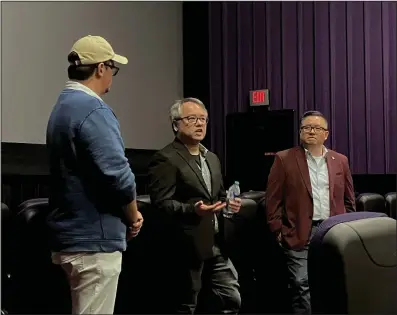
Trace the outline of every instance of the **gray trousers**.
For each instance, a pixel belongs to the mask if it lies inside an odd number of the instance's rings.
[[[311,314],[311,307],[309,286],[308,277],[308,251],[309,245],[307,245],[301,250],[297,251],[289,249],[283,247],[284,254],[285,254],[288,271],[288,283],[291,295],[292,303],[292,312],[295,314]],[[313,225],[310,238],[311,239],[317,229],[317,225]]]
[[[179,314],[213,313],[214,314],[238,314],[241,304],[241,299],[239,291],[238,276],[237,272],[230,259],[225,259],[220,253],[218,248],[214,246],[214,256],[198,265],[197,268],[191,268],[189,271],[188,281],[185,292],[181,297],[178,309]]]

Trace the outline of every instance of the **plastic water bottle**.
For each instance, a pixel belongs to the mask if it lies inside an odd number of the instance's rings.
[[[240,188],[238,180],[237,182],[236,180],[232,186],[231,186],[227,192],[227,203],[240,195]],[[227,205],[228,206],[223,209],[223,216],[227,218],[231,218],[234,214],[234,211]]]

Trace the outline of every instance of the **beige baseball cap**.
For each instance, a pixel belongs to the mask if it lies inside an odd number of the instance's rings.
[[[127,64],[128,60],[126,57],[116,54],[110,44],[103,37],[97,36],[93,36],[89,35],[82,38],[75,42],[70,52],[75,52],[79,57],[82,65],[86,65],[95,64],[111,60],[121,64]]]

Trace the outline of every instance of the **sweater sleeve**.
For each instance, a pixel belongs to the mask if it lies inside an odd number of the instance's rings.
[[[116,202],[123,206],[128,204],[136,198],[136,190],[135,177],[130,167],[128,160],[125,155],[124,146],[118,121],[113,112],[109,108],[101,107],[92,111],[81,124],[79,130],[79,140],[82,144],[84,148],[85,154],[91,161],[105,185],[110,191],[111,195],[117,198]]]

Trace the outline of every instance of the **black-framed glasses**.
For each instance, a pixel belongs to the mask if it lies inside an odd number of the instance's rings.
[[[117,75],[119,71],[119,67],[115,66],[114,64],[109,62],[105,62],[104,65],[108,67],[112,70],[112,76],[116,76]]]
[[[104,61],[104,65],[112,70],[112,76],[116,76],[120,70],[119,67],[115,66],[113,62],[109,61],[105,62]],[[100,63],[96,63],[88,66],[96,69]],[[77,65],[77,67],[87,67],[87,65]]]
[[[301,126],[301,130],[306,133],[310,133],[312,130],[316,133],[321,133],[319,132],[327,131],[327,129],[322,127],[316,126]]]
[[[188,116],[184,116],[186,117],[181,117],[175,120],[184,120],[188,122],[190,124],[196,124],[198,120],[200,123],[207,124],[209,120],[209,118],[208,117],[204,117]]]

